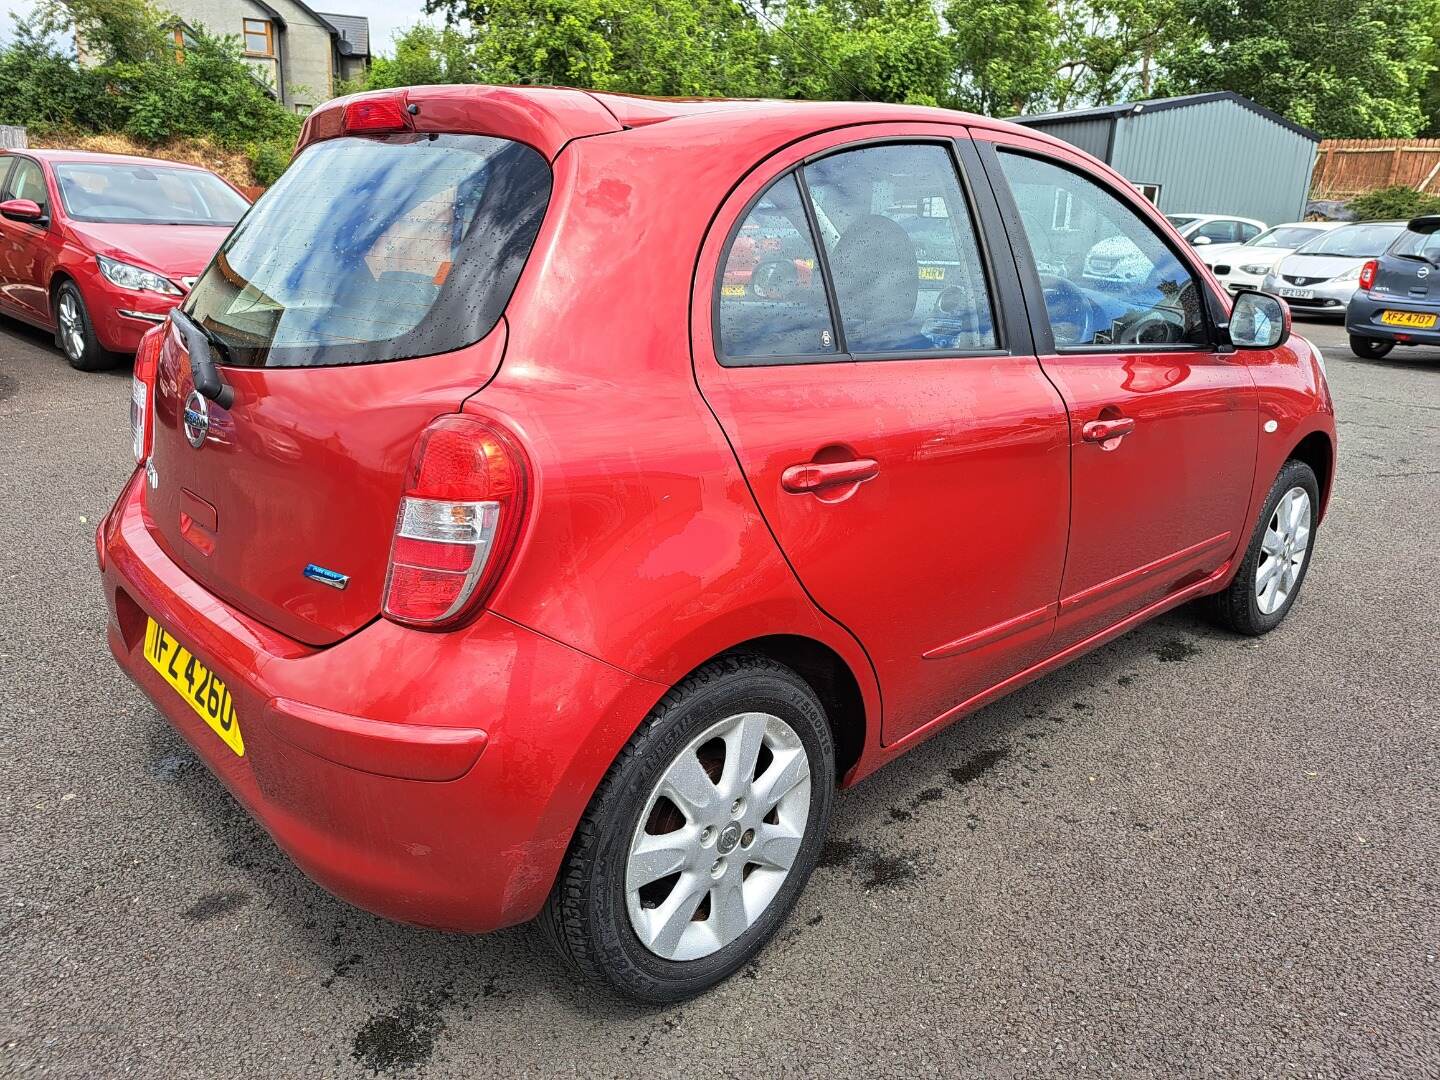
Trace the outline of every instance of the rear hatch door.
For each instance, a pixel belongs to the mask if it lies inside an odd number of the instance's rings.
[[[408,133],[331,139],[309,147],[237,227],[196,286],[184,309],[211,340],[211,352],[235,397],[228,409],[195,393],[190,357],[176,328],[168,332],[157,370],[151,477],[145,500],[150,529],[164,549],[214,595],[298,641],[325,646],[378,616],[399,500],[414,443],[428,422],[455,409],[494,375],[504,350],[503,312],[550,199],[551,173],[545,158],[526,145],[490,136]]]

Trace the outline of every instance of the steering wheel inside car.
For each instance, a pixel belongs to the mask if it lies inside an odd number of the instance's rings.
[[[1159,302],[1147,309],[1136,311],[1117,323],[1114,337],[1115,343],[1144,345],[1181,343],[1187,338],[1187,322],[1186,313],[1196,302],[1194,282],[1188,282],[1177,292],[1173,290]]]
[[[1092,304],[1079,287],[1066,278],[1054,275],[1040,274],[1044,300],[1056,345],[1078,345],[1091,343],[1095,335],[1095,324]]]

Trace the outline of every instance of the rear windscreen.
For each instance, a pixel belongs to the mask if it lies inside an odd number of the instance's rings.
[[[405,134],[382,137],[350,137],[316,143],[302,153],[235,229],[195,287],[186,309],[220,347],[221,363],[240,366],[296,367],[364,363],[432,355],[459,349],[484,337],[499,319],[532,246],[551,193],[551,171],[541,154],[510,140],[474,135]]]

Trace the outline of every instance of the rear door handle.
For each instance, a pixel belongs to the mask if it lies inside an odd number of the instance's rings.
[[[856,459],[848,461],[829,463],[811,462],[788,467],[781,474],[782,487],[789,493],[809,493],[832,487],[860,483],[874,478],[879,472],[878,462],[872,459]]]
[[[1135,419],[1127,417],[1110,419],[1094,420],[1085,423],[1082,428],[1082,438],[1086,441],[1102,443],[1130,434],[1135,429]]]

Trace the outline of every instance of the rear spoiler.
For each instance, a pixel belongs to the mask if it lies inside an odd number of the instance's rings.
[[[610,111],[592,95],[579,90],[556,87],[513,88],[473,85],[441,85],[379,91],[333,99],[310,113],[303,125],[296,154],[313,142],[344,136],[345,107],[353,102],[386,98],[402,100],[408,111],[412,131],[423,133],[477,134],[503,138],[529,145],[552,162],[564,146],[574,139],[625,130]]]
[[[1406,227],[1411,231],[1423,235],[1430,235],[1440,230],[1440,214],[1431,214],[1417,217],[1411,220]]]

